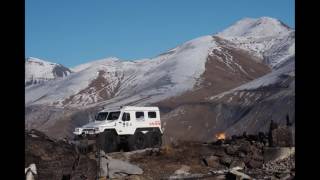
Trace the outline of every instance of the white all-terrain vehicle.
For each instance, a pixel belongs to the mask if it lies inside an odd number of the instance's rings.
[[[160,147],[162,144],[162,136],[163,132],[161,128],[160,112],[158,107],[142,107],[128,106],[124,106],[119,108],[104,109],[97,114],[94,121],[87,124],[79,128],[75,128],[74,133],[78,139],[100,139],[100,144],[102,149],[106,152],[110,152],[117,151],[120,145],[125,144],[129,150],[133,150],[142,149],[150,147]]]

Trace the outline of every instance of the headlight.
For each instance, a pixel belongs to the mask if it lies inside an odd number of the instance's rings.
[[[75,132],[80,132],[80,128],[75,128]]]
[[[97,132],[99,132],[99,128],[97,127],[93,129]]]

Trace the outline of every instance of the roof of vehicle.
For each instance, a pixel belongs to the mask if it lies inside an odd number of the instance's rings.
[[[103,112],[112,111],[121,111],[119,110],[128,111],[159,111],[159,108],[158,107],[154,107],[148,106],[150,107],[134,106],[124,106],[120,107],[115,107],[105,108],[101,111]]]

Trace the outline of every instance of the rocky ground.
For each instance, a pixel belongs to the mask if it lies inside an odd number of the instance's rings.
[[[189,142],[182,141],[164,145],[160,148],[154,149],[147,149],[130,152],[115,152],[106,154],[100,150],[100,159],[97,152],[91,152],[84,154],[78,152],[74,145],[66,141],[58,141],[51,139],[39,132],[34,130],[26,132],[26,147],[25,151],[26,157],[26,167],[33,163],[36,165],[37,171],[36,179],[94,179],[98,176],[102,179],[205,179],[234,179],[238,178],[247,179],[294,179],[295,175],[295,156],[294,147],[269,147],[269,142],[265,134],[255,135],[251,135],[233,136],[224,140],[219,140],[211,143]]]
[[[96,161],[89,158],[85,155],[78,153],[74,147],[65,141],[58,141],[50,138],[44,134],[38,131],[32,130],[25,132],[25,167],[27,167],[31,164],[35,164],[37,173],[35,176],[36,179],[50,180],[73,179],[71,180],[91,179],[95,179],[97,169],[96,165]]]
[[[110,157],[120,159],[136,165],[143,170],[143,174],[133,176],[138,179],[233,179],[237,177],[257,179],[293,179],[295,175],[295,171],[294,148],[279,148],[281,147],[268,148],[267,154],[264,151],[266,147],[260,142],[254,141],[247,138],[241,138],[234,140],[230,140],[230,142],[222,142],[206,144],[195,142],[180,142],[174,145],[168,145],[158,149],[146,149],[148,150],[126,153],[120,152],[108,154]],[[125,178],[131,178],[129,176]]]

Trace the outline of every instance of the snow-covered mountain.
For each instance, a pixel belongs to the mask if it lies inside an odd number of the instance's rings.
[[[268,17],[263,17],[257,19],[249,18],[245,18],[239,21],[230,27],[219,33],[217,35],[223,38],[231,41],[239,47],[250,51],[257,56],[261,57],[265,63],[270,65],[271,67],[275,69],[288,60],[293,58],[295,54],[295,31],[276,19]]]
[[[220,46],[216,39],[223,39],[224,43],[232,47],[249,52],[256,57],[255,59],[268,65],[272,68],[276,69],[289,60],[294,58],[294,30],[288,27],[278,20],[267,17],[257,18],[259,19],[246,18],[242,19],[223,31],[213,36],[204,36],[187,42],[152,59],[145,59],[134,61],[122,61],[116,58],[108,58],[91,62],[72,68],[76,73],[69,77],[63,80],[52,81],[40,87],[32,87],[27,90],[26,103],[43,104],[53,104],[57,106],[63,106],[67,105],[76,106],[85,106],[114,98],[118,103],[120,99],[125,99],[125,104],[129,103],[133,103],[142,99],[149,103],[158,101],[193,89],[196,83],[200,81],[200,77],[205,71],[205,65],[209,56],[214,52],[219,54]],[[220,53],[224,57],[220,58],[227,64],[236,62],[229,58],[227,51]],[[239,63],[237,67],[244,68]],[[131,96],[131,100],[127,98]]]
[[[76,72],[63,79],[48,82],[41,86],[27,88],[26,95],[26,103],[42,104],[42,103],[60,106],[84,106],[117,97],[127,99],[127,103],[131,103],[138,100],[153,97],[149,102],[154,102],[192,89],[202,73],[205,71],[205,65],[208,54],[215,48],[218,48],[215,39],[211,36],[204,36],[185,43],[180,46],[152,59],[148,59],[135,61],[122,61],[116,58],[109,58],[96,61],[73,68]],[[129,100],[129,96],[136,96]]]
[[[72,72],[71,70],[59,64],[54,63],[42,60],[37,58],[31,57],[30,57],[26,59],[25,66],[25,86],[28,86],[45,82],[46,81],[64,77],[68,75]]]
[[[72,69],[76,72],[65,78],[48,82],[40,87],[28,87],[26,93],[26,104],[46,104],[58,106],[71,106],[75,107],[80,106],[96,105],[101,102],[109,105],[116,102],[115,106],[126,104],[147,103],[153,103],[192,90],[196,84],[201,84],[201,77],[206,71],[206,66],[209,55],[217,58],[211,61],[216,61],[221,68],[239,75],[250,76],[259,65],[254,67],[249,71],[248,67],[242,67],[241,61],[237,61],[237,55],[232,52],[231,48],[236,48],[232,43],[225,41],[215,36],[204,36],[187,42],[161,55],[154,58],[135,61],[122,61],[116,58],[108,58],[81,65]],[[251,75],[253,77],[248,77],[247,81],[254,79],[258,75]],[[260,76],[267,72],[263,72]]]
[[[75,124],[86,122],[90,113],[102,106],[141,105],[155,105],[159,106],[163,114],[164,127],[176,133],[167,133],[170,137],[185,137],[183,129],[188,129],[190,138],[197,137],[202,140],[215,132],[232,128],[232,123],[246,124],[242,122],[251,122],[254,114],[260,111],[249,111],[256,103],[255,98],[259,97],[264,100],[271,94],[275,94],[287,91],[282,89],[272,88],[286,79],[294,80],[294,65],[295,31],[274,18],[263,17],[258,19],[247,18],[240,20],[225,30],[217,34],[200,37],[184,43],[179,46],[153,58],[130,61],[124,61],[114,57],[94,61],[71,68],[72,72],[63,78],[57,78],[39,85],[26,87],[26,104],[27,108],[26,119],[36,125],[33,126],[50,132],[52,128],[61,128],[63,124],[69,127],[63,128],[65,132],[71,130]],[[249,97],[245,104],[238,95],[246,90]],[[278,104],[287,108],[287,99]],[[292,100],[292,91],[288,89],[288,99]],[[182,134],[173,130],[178,127],[182,128]],[[248,116],[239,116],[243,110]],[[264,91],[263,96],[256,92],[261,92],[261,87]],[[283,112],[274,114],[282,115],[286,108],[282,108]],[[242,117],[246,117],[247,121],[242,121]],[[73,109],[68,112],[66,108]],[[255,130],[260,129],[254,125]],[[42,120],[37,120],[40,115]],[[206,134],[203,128],[207,128]],[[81,117],[76,115],[82,113]],[[295,86],[287,86],[291,88]]]
[[[177,97],[172,101],[166,100],[158,103],[159,107],[164,107],[171,110],[162,116],[163,125],[166,131],[165,135],[168,139],[201,140],[210,141],[215,133],[223,131],[229,136],[235,134],[241,134],[245,131],[249,133],[267,132],[270,124],[271,119],[282,125],[286,124],[286,116],[290,116],[290,121],[295,125],[295,65],[294,61],[290,61],[285,65],[261,77],[237,87],[214,95],[207,94],[203,96],[194,93],[194,96],[202,97],[195,100],[185,101],[191,97],[188,94]],[[186,129],[189,133],[184,133]]]

